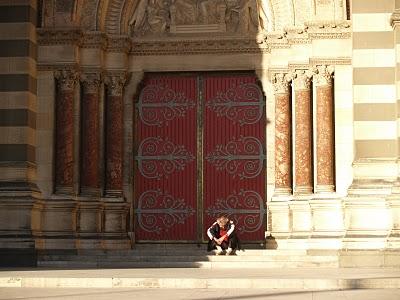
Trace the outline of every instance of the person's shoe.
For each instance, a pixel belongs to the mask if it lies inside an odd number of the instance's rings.
[[[216,254],[217,255],[222,255],[224,251],[220,246],[216,246],[217,249]]]
[[[229,247],[226,252],[226,255],[230,255],[233,254],[233,249]]]

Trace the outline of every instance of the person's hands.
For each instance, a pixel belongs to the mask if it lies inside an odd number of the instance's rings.
[[[219,240],[218,238],[216,242],[220,245],[221,245],[224,240],[225,236],[220,237]]]

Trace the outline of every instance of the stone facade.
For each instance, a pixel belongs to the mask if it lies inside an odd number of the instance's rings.
[[[128,249],[135,245],[133,192],[134,114],[134,98],[138,93],[145,72],[174,72],[255,71],[266,95],[266,194],[267,222],[265,233],[273,238],[278,248],[335,249],[398,249],[400,245],[399,149],[398,62],[399,1],[385,0],[377,7],[372,0],[354,0],[350,8],[345,0],[310,1],[272,0],[227,1],[209,0],[197,5],[191,0],[170,2],[154,0],[90,0],[86,1],[20,0],[2,1],[0,18],[1,44],[0,63],[0,212],[0,251],[21,251],[28,260],[34,261],[34,250],[75,249]]]

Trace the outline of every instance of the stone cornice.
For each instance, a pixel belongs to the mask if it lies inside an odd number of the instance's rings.
[[[37,70],[40,71],[56,71],[60,70],[73,71],[78,71],[79,69],[79,65],[70,63],[68,64],[64,63],[60,62],[62,63],[52,64],[44,64],[38,63],[37,66]]]
[[[310,65],[314,66],[319,65],[351,65],[352,63],[352,58],[350,57],[338,57],[334,58],[324,57],[313,57],[309,59]]]
[[[82,38],[81,48],[101,49],[105,50],[107,46],[107,37],[105,33],[101,32],[88,31],[90,32],[85,32]]]
[[[74,44],[79,45],[82,38],[82,32],[78,29],[56,29],[41,28],[37,29],[38,45],[51,45],[70,44]]]
[[[106,49],[107,52],[118,52],[129,53],[130,50],[132,46],[132,42],[130,37],[126,36],[108,36],[108,41]]]
[[[330,22],[330,21],[321,21],[317,22],[305,22],[305,30],[310,38],[311,39],[344,39],[351,38],[351,21]]]
[[[133,42],[133,46],[131,52],[131,54],[138,56],[147,55],[169,55],[173,54],[178,55],[203,54],[241,53],[267,53],[271,51],[264,41],[258,41],[255,39],[220,39],[215,38],[200,40],[192,38],[194,39],[180,40],[167,40],[163,39],[157,40],[138,40]]]

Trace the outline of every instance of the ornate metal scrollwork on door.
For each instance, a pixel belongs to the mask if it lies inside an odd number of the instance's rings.
[[[226,145],[217,145],[216,150],[208,154],[205,158],[208,162],[214,165],[219,170],[226,170],[234,178],[238,175],[240,179],[249,178],[255,178],[261,173],[265,156],[261,142],[257,138],[249,136],[250,137],[241,137],[236,142],[235,138]]]
[[[234,122],[238,122],[241,126],[247,124],[255,124],[260,120],[263,114],[263,109],[265,105],[262,91],[258,85],[249,83],[250,84],[242,84],[230,89],[225,92],[218,92],[216,97],[207,102],[206,106],[213,111],[219,116],[224,116]]]
[[[214,218],[223,215],[225,215],[234,220],[239,232],[256,232],[262,226],[265,213],[262,197],[257,192],[249,190],[242,190],[238,193],[234,192],[225,199],[217,199],[215,205],[208,208],[206,210],[207,215]]]
[[[195,210],[193,208],[186,204],[184,199],[175,198],[167,193],[163,193],[160,189],[155,190],[150,190],[142,193],[138,201],[138,206],[135,211],[137,217],[138,225],[145,231],[160,234],[163,232],[168,232],[171,227],[178,224],[184,224],[185,220],[194,214]]]
[[[159,179],[163,176],[167,178],[172,173],[177,170],[183,170],[187,164],[194,160],[194,156],[182,145],[176,145],[166,138],[165,140],[160,137],[150,137],[143,140],[139,146],[137,155],[135,158],[138,164],[138,168],[140,172],[144,177],[152,179],[152,178]]]
[[[165,86],[153,85],[147,85],[142,91],[139,97],[139,101],[136,106],[137,106],[140,119],[147,125],[155,125],[157,126],[168,125],[168,122],[178,117],[184,117],[187,110],[194,107],[196,104],[188,99],[183,92],[177,92]]]

